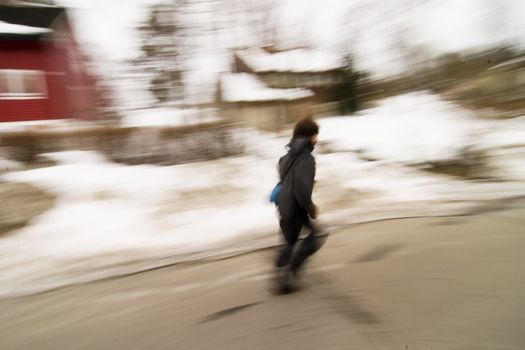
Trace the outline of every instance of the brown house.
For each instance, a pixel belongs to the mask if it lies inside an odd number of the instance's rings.
[[[342,61],[338,56],[325,52],[301,48],[292,50],[278,51],[272,48],[252,48],[243,50],[237,50],[233,52],[233,73],[225,74],[220,78],[218,90],[218,99],[223,117],[228,120],[243,122],[249,125],[266,129],[277,128],[285,124],[291,123],[303,116],[309,115],[320,116],[339,113],[339,105],[336,99],[336,91],[343,79],[341,72],[343,65]]]

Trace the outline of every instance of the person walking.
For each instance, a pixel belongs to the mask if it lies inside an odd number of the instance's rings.
[[[316,237],[317,233],[316,227],[311,220],[317,219],[318,211],[317,207],[312,200],[312,193],[315,181],[316,164],[312,152],[316,144],[320,126],[311,118],[305,118],[298,121],[294,127],[292,139],[287,146],[288,150],[287,154],[280,158],[278,165],[279,170],[280,188],[278,197],[275,201],[279,211],[279,223],[284,242],[278,253],[275,263],[277,270],[275,291],[279,293],[287,293],[293,291],[296,286],[296,281],[302,267],[307,258],[317,251],[319,247]],[[309,233],[296,248],[302,228],[308,229]]]

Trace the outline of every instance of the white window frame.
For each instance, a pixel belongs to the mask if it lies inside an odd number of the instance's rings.
[[[44,71],[39,70],[17,69],[0,69],[0,74],[7,78],[8,92],[0,92],[0,100],[19,100],[42,99],[47,99],[47,92],[46,75]],[[41,92],[26,92],[26,86],[24,86],[24,76],[31,75],[37,76],[40,81],[41,87]]]

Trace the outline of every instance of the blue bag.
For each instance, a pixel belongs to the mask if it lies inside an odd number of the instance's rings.
[[[281,184],[280,182],[276,184],[272,191],[270,195],[270,202],[276,204],[277,206],[279,198],[281,190]]]

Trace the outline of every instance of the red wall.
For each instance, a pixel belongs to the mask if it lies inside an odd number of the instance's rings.
[[[74,118],[91,119],[95,117],[97,102],[98,104],[95,78],[89,75],[81,50],[72,33],[72,29],[65,15],[58,20],[54,28],[55,32],[60,34],[62,38],[59,43],[63,47],[57,49],[55,45],[49,46],[50,53],[49,56],[53,58],[53,63],[58,63],[66,69],[67,73],[66,77],[67,93],[67,102],[69,116]]]
[[[68,91],[68,77],[69,79],[67,50],[65,46],[62,47],[51,40],[41,42],[40,56],[46,75],[48,91],[48,103],[47,112],[51,119],[60,119],[72,117]]]
[[[0,69],[23,69],[40,70],[45,72],[47,92],[47,99],[28,99],[14,100],[0,99],[0,122],[11,121],[21,121],[78,118],[93,118],[97,101],[94,80],[90,78],[86,70],[77,45],[72,36],[66,20],[53,29],[60,34],[47,39],[43,37],[40,41],[34,40],[0,41]],[[70,64],[72,59],[76,59],[78,69],[73,69]]]
[[[56,96],[54,79],[46,74],[46,78],[48,98],[44,99],[28,99],[16,100],[0,99],[0,121],[23,121],[39,119],[49,119],[64,118],[63,113],[55,117],[51,112],[50,108],[51,98]],[[30,69],[46,71],[46,63],[42,56],[42,46],[36,41],[6,41],[0,43],[0,69]]]

